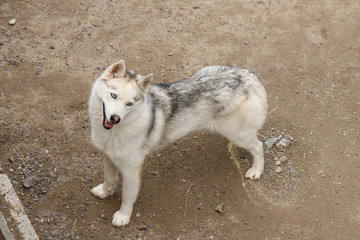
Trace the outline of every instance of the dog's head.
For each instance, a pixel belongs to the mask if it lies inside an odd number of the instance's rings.
[[[128,116],[138,114],[145,99],[145,96],[149,88],[153,78],[152,74],[145,76],[140,75],[126,69],[126,65],[124,60],[120,60],[106,69],[99,79],[98,97],[102,100],[103,116],[103,125],[105,129],[109,130],[116,124],[122,122]]]

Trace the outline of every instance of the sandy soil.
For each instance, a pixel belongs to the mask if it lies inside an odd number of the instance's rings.
[[[17,1],[5,0],[0,2],[1,132],[1,171],[9,176],[39,236],[45,239],[360,239],[360,120],[360,80],[359,71],[360,37],[360,2],[355,0],[311,1],[300,0],[290,1],[249,0],[245,1],[138,1],[73,1],[36,0]],[[206,132],[196,132],[161,150],[148,157],[143,174],[143,182],[131,223],[123,228],[111,227],[111,216],[120,206],[121,187],[107,200],[97,199],[88,191],[102,181],[102,155],[92,146],[89,135],[89,120],[87,104],[92,83],[108,65],[120,59],[126,59],[128,67],[142,74],[154,73],[156,82],[169,82],[189,77],[202,67],[215,64],[229,64],[253,70],[262,80],[268,92],[270,115],[259,136],[262,141],[280,135],[292,141],[290,147],[274,146],[266,149],[266,169],[261,181],[251,182],[243,177],[251,162],[250,154],[238,148],[229,149],[226,139]],[[23,187],[23,179],[34,174],[41,179],[40,183],[30,188]],[[276,159],[286,155],[287,161],[281,164],[282,173],[275,173]],[[222,203],[223,213],[213,210]],[[14,18],[17,24],[9,25],[8,21]],[[6,215],[6,206],[2,205],[1,211]],[[15,224],[9,218],[10,226]]]

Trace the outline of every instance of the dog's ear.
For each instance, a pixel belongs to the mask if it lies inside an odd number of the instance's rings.
[[[125,60],[121,60],[117,62],[116,62],[106,69],[102,76],[103,79],[120,78],[125,77],[126,73],[126,65]]]
[[[147,91],[150,85],[151,84],[153,79],[153,76],[154,75],[150,74],[144,77],[142,76],[139,76],[138,80],[137,78],[137,84],[139,87],[140,88],[145,92]]]

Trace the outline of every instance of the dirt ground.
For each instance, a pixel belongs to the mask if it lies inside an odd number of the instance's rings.
[[[24,205],[34,227],[41,239],[360,239],[360,8],[360,0],[340,0],[326,1],[310,0],[281,1],[259,0],[233,1],[155,1],[110,1],[5,0],[0,2],[1,140],[1,160],[0,171],[8,175]],[[125,59],[129,68],[143,74],[153,73],[157,83],[179,80],[190,76],[202,67],[217,64],[233,65],[253,70],[261,79],[268,92],[269,113],[267,121],[258,136],[263,142],[272,137],[286,138],[292,142],[287,148],[277,144],[265,150],[266,163],[264,176],[256,182],[243,179],[252,157],[245,151],[234,147],[229,149],[227,140],[207,132],[196,132],[154,153],[146,159],[141,190],[130,224],[126,227],[116,228],[111,225],[112,214],[120,207],[121,188],[120,183],[115,195],[105,200],[97,199],[88,191],[102,181],[103,157],[91,144],[87,103],[92,83],[107,66],[120,59]],[[33,175],[40,177],[40,183],[30,188],[23,187],[23,179]],[[288,160],[280,164],[282,172],[276,173],[276,159],[286,156]],[[0,212],[7,213],[7,208],[2,203]],[[14,229],[15,223],[9,217],[9,226]],[[10,19],[16,19],[15,25],[8,25]],[[222,213],[214,209],[222,205]]]

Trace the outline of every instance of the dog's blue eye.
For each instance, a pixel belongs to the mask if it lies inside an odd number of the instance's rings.
[[[134,104],[132,102],[128,102],[127,105],[128,106],[132,106]]]
[[[110,93],[112,98],[116,99],[117,97],[117,95],[113,93]]]

